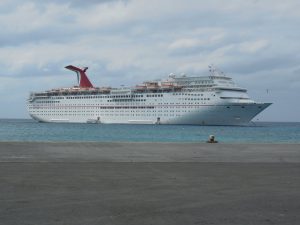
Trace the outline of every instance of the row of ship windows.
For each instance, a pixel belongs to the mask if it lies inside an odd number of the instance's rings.
[[[211,81],[194,81],[190,80],[192,81],[179,81],[178,84],[181,85],[191,86],[191,85],[199,87],[204,86],[202,85],[201,84],[212,84],[215,82]],[[200,84],[201,85],[194,85],[196,84]]]
[[[193,112],[190,110],[187,110],[183,111],[162,111],[144,112],[130,111],[132,112],[113,112],[115,113],[109,112],[101,112],[101,114],[108,114],[116,116],[123,115],[135,114],[144,115],[158,114],[169,113],[174,113],[183,114],[189,112]],[[70,115],[68,114],[76,115],[80,115],[93,114],[97,112],[77,112],[68,111],[70,112],[55,112],[57,113],[49,112],[36,112],[37,115]]]
[[[149,97],[163,97],[163,94],[154,94],[152,95],[145,95],[147,96],[141,95],[114,95],[108,96],[110,95],[106,95],[100,96],[102,95],[94,96],[82,96],[70,97],[66,97],[66,99],[86,99],[103,98],[132,98]]]
[[[104,95],[86,96],[76,96],[66,97],[66,99],[86,99],[103,98],[131,98],[148,97],[163,97],[163,94],[149,94],[145,95]],[[181,93],[173,93],[173,95],[187,95],[200,96],[204,96],[203,94],[199,94]],[[57,99],[64,99],[64,97],[52,97],[50,98]]]
[[[115,99],[113,100],[107,100],[107,102],[134,102],[132,101],[139,102],[144,102],[147,100],[145,99]],[[201,101],[205,100],[204,101],[208,100],[209,102],[210,98],[179,98],[179,100],[183,100],[188,101],[192,100],[193,101]],[[58,101],[36,101],[36,103],[52,104],[57,103],[61,103]]]
[[[146,99],[115,99],[113,100],[106,100],[109,102],[127,102],[138,101],[138,102],[142,101],[146,101]]]
[[[68,97],[65,98],[69,99],[86,99],[103,98],[134,98],[145,97],[142,95],[98,95],[94,96],[84,96]],[[163,97],[162,93],[161,95],[155,95],[155,97],[159,97]],[[147,97],[154,97],[154,96],[147,95]]]
[[[60,101],[36,101],[36,103],[53,103],[51,104],[56,103],[60,103]]]
[[[103,107],[96,107],[92,108],[95,109],[92,111],[96,111],[98,109],[102,109],[106,110],[117,109],[115,110],[122,109],[155,109],[155,107],[153,106],[135,106],[131,107],[125,106],[107,106]],[[175,108],[179,109],[194,108],[200,108],[200,106],[188,106],[178,107],[180,106],[174,107],[170,107],[166,106],[164,107],[159,107],[161,110],[162,108],[166,109],[171,108],[169,109]],[[51,109],[51,108],[46,111],[57,111],[57,109],[61,109],[57,112],[64,112],[71,109],[65,108],[61,108]],[[44,112],[43,108],[37,109],[36,109],[32,107],[28,108],[31,109],[31,112],[36,112],[40,111]],[[85,107],[83,108],[81,108],[81,110],[77,110],[73,110],[73,112],[81,111],[82,109],[83,109],[86,111],[87,111],[86,109],[88,109],[93,110],[89,107]],[[61,110],[63,109],[65,109],[66,110]]]
[[[85,109],[83,110],[90,109],[95,109],[93,110],[100,109],[147,109],[162,108],[166,109],[170,108],[199,108],[202,106],[200,105],[193,105],[193,103],[187,104],[183,103],[183,105],[172,105],[166,106],[161,103],[156,104],[158,105],[141,105],[129,106],[125,105],[111,106],[97,106],[91,105],[77,106],[77,105],[73,107],[72,105],[58,106],[52,107],[54,108],[47,106],[39,106],[37,107],[33,106],[29,106],[28,109],[35,110],[41,110],[46,108],[48,110],[52,110],[56,111],[58,109],[65,109],[65,110],[77,108],[75,109]]]
[[[167,116],[165,117],[174,116],[182,116],[179,114],[104,114],[100,115],[96,114],[40,114],[38,115],[49,116],[140,116],[144,117],[147,116],[151,117],[150,116],[160,117]]]
[[[103,98],[132,98],[149,97],[163,97],[163,94],[151,94],[147,95],[103,95],[87,96],[74,96],[66,97],[66,99],[86,99]],[[64,97],[50,97],[53,99],[64,99]]]
[[[192,110],[158,110],[146,111],[142,110],[136,111],[137,110],[128,111],[118,110],[110,113],[130,113],[128,112],[135,113],[135,112],[142,113],[153,113],[160,112],[158,113],[165,112],[176,112],[180,113],[185,112],[189,112]],[[103,111],[99,112],[89,111],[73,111],[69,110],[71,111],[57,111],[54,113],[103,113]],[[52,113],[54,112],[48,111],[32,111],[32,113]],[[108,113],[105,111],[104,111],[104,112]]]
[[[182,95],[195,96],[205,96],[202,94],[197,94],[183,93],[173,93],[173,95]]]
[[[132,107],[126,106],[104,106],[100,107],[96,107],[94,108],[103,109],[153,109],[156,107],[152,106],[130,106]],[[30,109],[34,109],[34,107],[29,107]],[[84,107],[84,109],[86,108],[90,108],[88,107]],[[52,110],[56,110],[54,109],[49,109]],[[56,109],[60,109],[62,108],[58,108]]]
[[[53,97],[41,95],[33,95],[37,98],[44,97],[42,98],[47,97],[53,99],[64,99],[64,97]],[[33,97],[32,95],[31,97]]]

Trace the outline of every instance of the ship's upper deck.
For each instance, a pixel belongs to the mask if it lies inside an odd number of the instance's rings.
[[[51,96],[58,96],[81,95],[131,95],[137,93],[157,93],[180,92],[207,91],[217,91],[228,90],[233,91],[246,92],[247,90],[239,87],[234,83],[232,79],[213,67],[210,67],[210,76],[187,76],[185,75],[177,76],[174,74],[170,74],[168,78],[164,80],[156,81],[148,81],[133,87],[122,87],[118,88],[104,87],[84,87],[76,86],[69,88],[61,88],[49,90],[48,91],[31,93],[30,99],[35,98],[47,98]]]

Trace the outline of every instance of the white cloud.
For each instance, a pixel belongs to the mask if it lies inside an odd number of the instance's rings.
[[[214,44],[220,43],[224,38],[225,34],[223,32],[221,33],[214,34],[212,35],[202,34],[202,38],[181,38],[174,41],[169,45],[169,49],[173,50],[189,48],[197,48],[201,47],[210,46]]]
[[[127,5],[126,3],[119,1],[108,4],[102,4],[96,5],[92,8],[89,9],[88,14],[82,12],[82,10],[79,10],[75,13],[77,13],[76,18],[76,24],[81,27],[85,28],[94,29],[92,28],[97,29],[106,26],[108,26],[116,24],[123,23],[130,19],[130,10]]]
[[[38,8],[37,5],[31,2],[26,2],[18,4],[14,11],[11,11],[7,13],[2,13],[0,16],[0,23],[3,31],[10,33],[13,35],[17,35],[21,33],[27,33],[32,32],[39,29],[46,29],[43,31],[47,32],[47,27],[52,25],[59,26],[62,18],[67,16],[68,12],[68,5],[59,5],[51,4],[47,5],[42,9]]]
[[[250,41],[242,43],[239,45],[239,49],[241,52],[248,53],[257,53],[257,52],[262,50],[268,46],[269,45],[269,41],[267,40],[261,39],[263,40],[252,41],[252,42]]]
[[[184,39],[180,39],[175,41],[169,45],[169,48],[172,49],[191,48],[193,48],[203,46],[205,43],[205,41],[199,39],[193,38],[186,38]]]

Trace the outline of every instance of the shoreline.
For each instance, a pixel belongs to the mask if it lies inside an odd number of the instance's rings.
[[[220,139],[215,139],[219,142],[215,143],[207,143],[207,140],[199,141],[195,142],[191,141],[184,142],[180,141],[176,142],[163,142],[155,141],[157,142],[139,141],[80,141],[70,141],[68,140],[64,141],[58,140],[60,141],[52,141],[50,140],[46,141],[42,141],[40,140],[36,141],[28,140],[30,141],[18,140],[0,140],[0,143],[30,143],[34,144],[45,143],[58,143],[56,144],[63,143],[70,143],[72,144],[83,143],[89,144],[87,143],[104,144],[110,143],[112,144],[116,143],[121,144],[136,144],[134,143],[141,144],[187,144],[185,145],[194,144],[206,144],[227,145],[300,145],[300,139],[299,142],[275,142],[277,143],[269,142],[222,142],[218,140]]]

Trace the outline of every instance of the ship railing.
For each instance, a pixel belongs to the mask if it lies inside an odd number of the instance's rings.
[[[87,90],[83,89],[73,90],[75,89],[71,89],[69,90],[64,90],[54,91],[50,91],[43,93],[39,93],[40,96],[59,96],[64,95],[62,96],[79,95],[91,95],[102,94],[106,94],[110,93],[110,90],[108,89],[102,89],[104,90],[98,89],[91,89]]]
[[[235,87],[218,86],[219,87],[214,87],[214,90],[219,91],[234,91],[243,92],[247,92],[247,89],[243,88]]]

